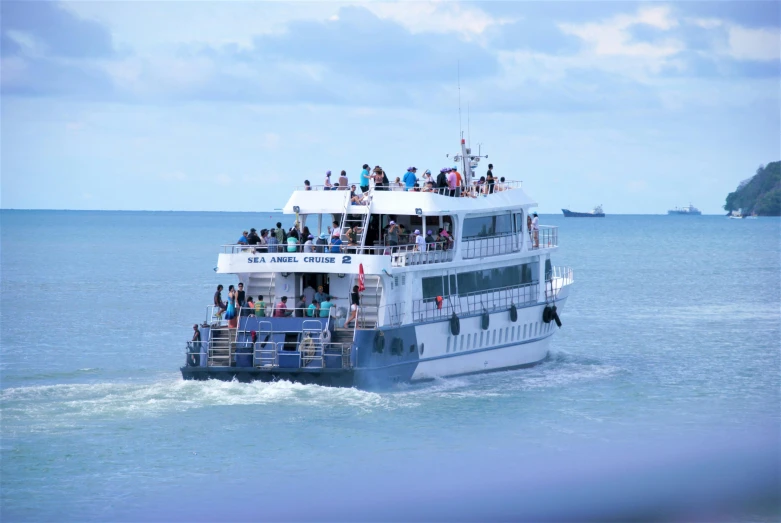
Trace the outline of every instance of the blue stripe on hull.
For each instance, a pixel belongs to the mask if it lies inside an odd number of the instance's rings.
[[[410,381],[420,359],[415,327],[410,325],[400,327],[357,332],[353,348],[356,353],[355,362],[355,386],[364,389],[373,389],[385,387],[397,383]],[[384,346],[380,352],[375,340],[380,336],[384,337]],[[399,344],[401,351],[394,353],[394,344]]]

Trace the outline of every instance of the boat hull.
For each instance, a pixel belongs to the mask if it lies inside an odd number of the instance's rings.
[[[358,330],[352,347],[351,368],[212,367],[206,366],[185,366],[180,369],[185,380],[236,380],[241,382],[260,381],[268,382],[282,380],[300,383],[340,387],[354,387],[370,390],[382,389],[400,383],[426,381],[434,379],[531,367],[545,360],[548,355],[552,337],[558,328],[555,322],[544,323],[541,315],[546,304],[537,304],[517,309],[516,322],[512,321],[509,309],[488,313],[488,326],[484,329],[483,314],[459,317],[459,335],[452,335],[450,318],[446,315],[439,321],[372,330]],[[562,312],[566,299],[566,288],[556,301],[557,311]],[[383,338],[383,343],[378,343],[378,338]]]
[[[686,215],[699,216],[703,214],[699,211],[682,211],[668,210],[668,215]]]
[[[577,212],[571,211],[567,209],[561,209],[565,217],[583,217],[594,218],[605,217],[605,213],[591,213]]]

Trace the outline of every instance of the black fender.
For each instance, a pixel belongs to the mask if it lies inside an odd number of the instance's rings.
[[[460,334],[460,321],[458,317],[455,312],[451,315],[450,322],[450,330],[452,335],[456,336]]]
[[[543,311],[542,317],[542,321],[547,324],[551,322],[552,318],[552,311],[551,307],[546,305]]]
[[[385,336],[383,331],[377,331],[374,339],[373,348],[373,352],[382,353],[384,349],[385,343]]]
[[[490,323],[490,315],[486,312],[484,312],[481,317],[481,328],[486,331],[489,327]]]
[[[558,328],[559,326],[559,329],[562,325],[562,323],[557,313],[557,308],[554,304],[551,308],[551,312],[552,318],[555,322]]]
[[[518,313],[517,308],[513,303],[510,308],[510,318],[513,323],[517,322],[518,317]]]

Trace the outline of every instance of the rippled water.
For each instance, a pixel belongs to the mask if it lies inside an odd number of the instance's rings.
[[[576,282],[548,361],[531,369],[406,385],[381,393],[283,383],[183,382],[177,372],[192,323],[201,319],[215,284],[234,282],[213,272],[218,245],[234,241],[242,228],[268,226],[279,215],[214,213],[2,212],[1,360],[2,442],[2,520],[102,520],[143,513],[149,496],[164,494],[168,503],[191,505],[217,485],[232,488],[230,496],[261,500],[273,485],[285,485],[293,493],[300,478],[348,478],[352,470],[368,471],[361,481],[379,481],[388,467],[411,469],[420,455],[440,464],[487,449],[515,459],[588,448],[595,443],[619,444],[659,435],[707,434],[769,425],[778,431],[781,321],[781,220],[728,220],[722,217],[612,216],[599,221],[546,216],[540,222],[560,226],[560,249],[553,264],[573,266]],[[211,517],[222,503],[213,499],[204,505]]]

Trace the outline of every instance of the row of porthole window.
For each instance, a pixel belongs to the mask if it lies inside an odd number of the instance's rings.
[[[553,323],[546,324],[539,322],[520,325],[518,325],[476,333],[457,336],[449,336],[447,340],[446,353],[454,352],[504,344],[512,342],[526,340],[543,334],[549,332],[552,327]]]

